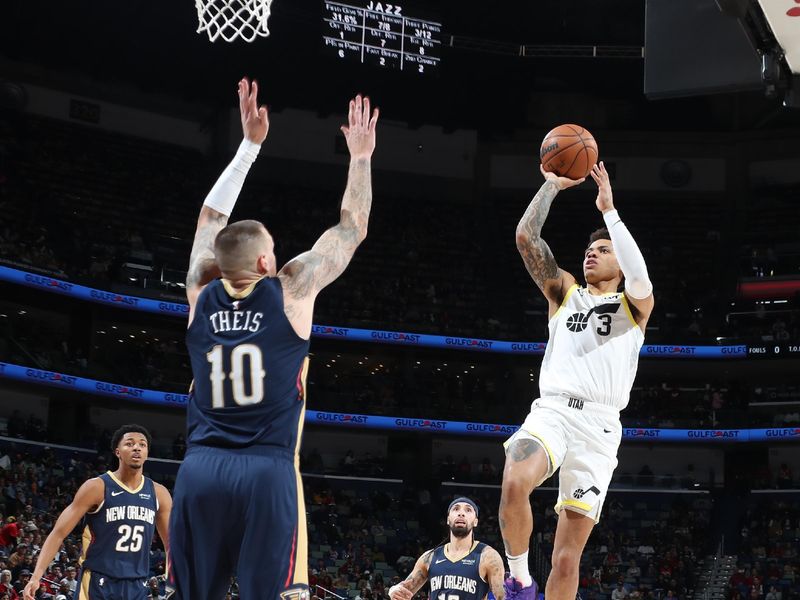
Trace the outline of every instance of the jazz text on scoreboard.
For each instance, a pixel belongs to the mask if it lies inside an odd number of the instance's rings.
[[[372,0],[365,2],[362,6],[346,4],[329,0],[324,0],[323,38],[326,51],[341,59],[349,59],[383,68],[428,73],[437,70],[441,57],[441,40],[442,26],[440,22],[407,16],[402,5],[382,3]]]

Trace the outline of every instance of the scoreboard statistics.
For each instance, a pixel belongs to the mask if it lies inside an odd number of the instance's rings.
[[[438,22],[405,15],[404,6],[373,1],[368,1],[359,6],[328,0],[324,0],[324,43],[327,52],[343,60],[353,60],[383,68],[420,73],[435,73],[440,63],[442,40],[442,25]]]

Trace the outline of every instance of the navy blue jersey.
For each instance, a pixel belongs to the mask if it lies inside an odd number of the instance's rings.
[[[294,453],[298,451],[305,409],[305,375],[307,370],[309,341],[299,337],[285,315],[281,281],[277,277],[261,279],[240,293],[235,292],[224,280],[218,279],[209,284],[199,295],[193,319],[186,336],[194,379],[187,412],[187,444],[229,448],[260,446],[281,447]]]
[[[480,575],[480,564],[481,554],[486,544],[475,541],[469,554],[460,560],[452,561],[445,552],[446,545],[435,548],[428,570],[431,590],[430,595],[430,600],[484,600],[487,596],[489,589],[488,583],[483,580]]]
[[[119,579],[141,579],[149,576],[149,560],[151,544],[155,528],[155,520],[158,507],[154,482],[145,476],[138,489],[130,489],[108,471],[98,477],[104,482],[104,501],[94,512],[86,514],[82,540],[82,553],[80,563],[84,570],[102,574]]]

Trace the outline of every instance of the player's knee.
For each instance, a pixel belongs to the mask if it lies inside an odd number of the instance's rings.
[[[580,563],[580,553],[573,548],[560,548],[553,551],[552,560],[552,570],[557,577],[564,578],[577,577]]]
[[[533,490],[533,482],[528,478],[524,472],[506,469],[502,483],[502,492],[503,504],[510,502],[523,501],[527,502],[529,497]]]

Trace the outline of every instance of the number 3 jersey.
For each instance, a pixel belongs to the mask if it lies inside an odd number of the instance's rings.
[[[630,392],[637,370],[639,353],[644,340],[643,332],[634,320],[627,299],[623,293],[592,295],[585,288],[574,285],[569,289],[561,306],[548,323],[549,337],[540,373],[540,396],[566,396],[610,406],[620,411],[627,406]]]
[[[82,536],[82,553],[80,563],[83,569],[118,579],[143,579],[149,576],[149,565],[150,550],[155,528],[155,521],[158,505],[154,483],[150,478],[144,477],[138,489],[128,488],[112,474],[108,472],[99,476],[105,487],[103,503],[93,512],[87,513],[84,520],[85,524]]]
[[[222,279],[212,281],[199,295],[193,320],[186,334],[186,338],[194,379],[187,410],[187,445],[233,448],[260,446],[280,447],[294,454],[298,451],[305,409],[305,376],[307,371],[309,342],[298,336],[284,313],[283,292],[280,278],[261,278],[242,292],[236,292]]]

